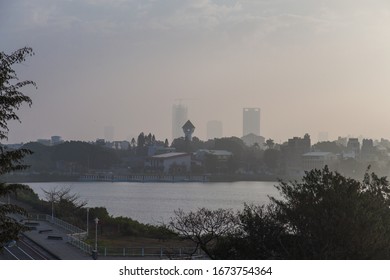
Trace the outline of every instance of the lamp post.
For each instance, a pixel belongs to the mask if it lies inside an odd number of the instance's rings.
[[[52,213],[51,218],[53,223],[54,217],[54,200],[52,199],[51,203]]]
[[[99,220],[97,217],[94,219],[95,223],[95,248],[92,252],[92,258],[95,260],[97,260],[98,255],[97,246],[97,228]]]
[[[86,208],[87,212],[87,225],[86,229],[87,237],[88,239],[89,233],[89,207]]]
[[[95,218],[95,227],[96,225],[95,230],[95,250],[97,256],[97,228],[99,220],[98,218]]]

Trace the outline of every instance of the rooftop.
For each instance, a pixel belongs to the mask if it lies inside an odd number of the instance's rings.
[[[329,155],[333,154],[330,152],[311,152],[303,154],[303,156],[315,156],[320,157]]]
[[[172,152],[168,153],[166,153],[153,156],[151,157],[154,158],[158,158],[156,159],[160,158],[162,159],[176,157],[185,156],[189,155],[188,153]]]
[[[185,129],[194,129],[195,128],[193,124],[192,124],[190,120],[188,120],[183,126],[182,128]]]

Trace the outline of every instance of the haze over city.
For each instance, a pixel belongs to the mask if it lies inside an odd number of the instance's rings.
[[[66,0],[8,1],[0,0],[0,27],[1,49],[7,53],[27,45],[34,49],[36,54],[16,69],[21,80],[34,80],[39,90],[30,89],[26,91],[33,100],[32,108],[23,107],[20,112],[21,124],[12,123],[8,142],[22,142],[59,135],[66,139],[93,140],[104,137],[104,128],[112,125],[115,129],[115,139],[125,140],[138,135],[141,131],[154,133],[158,139],[171,139],[172,105],[181,102],[187,106],[189,118],[196,128],[194,136],[206,139],[206,123],[210,120],[222,120],[224,136],[242,136],[242,107],[261,107],[261,135],[279,142],[296,135],[302,136],[306,132],[316,137],[322,131],[328,132],[330,139],[348,135],[376,138],[390,138],[390,132],[387,128],[390,120],[389,108],[390,32],[390,2],[377,0],[369,1],[317,1],[301,0],[255,1],[211,0],[193,1],[111,0]]]

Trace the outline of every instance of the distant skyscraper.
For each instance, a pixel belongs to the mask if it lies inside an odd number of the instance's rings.
[[[172,108],[172,140],[183,136],[183,132],[182,128],[188,119],[188,108],[181,104],[174,104]]]
[[[245,136],[252,133],[258,136],[260,136],[260,108],[244,108],[243,111],[243,136]]]
[[[358,139],[359,138],[350,138],[348,139],[347,148],[349,152],[353,152],[357,157],[360,153],[360,143]]]
[[[223,126],[221,121],[214,120],[207,122],[207,139],[222,138],[223,132]]]
[[[112,126],[105,126],[104,129],[104,137],[105,141],[111,142],[114,141],[114,127]]]

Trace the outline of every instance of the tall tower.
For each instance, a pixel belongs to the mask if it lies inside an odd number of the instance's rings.
[[[181,104],[174,104],[172,108],[172,140],[178,138],[182,137],[182,127],[188,119],[188,108]]]
[[[183,125],[182,129],[185,135],[185,139],[191,141],[192,141],[192,135],[195,129],[194,125],[192,124],[190,120],[189,120]]]
[[[243,136],[245,136],[252,133],[258,136],[260,136],[260,108],[244,108],[243,111]]]

